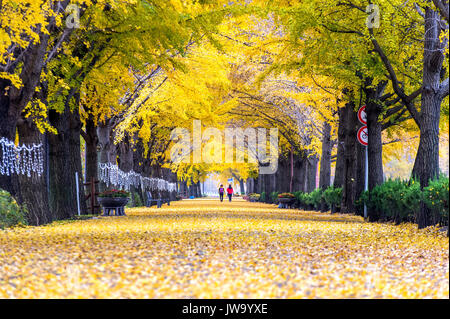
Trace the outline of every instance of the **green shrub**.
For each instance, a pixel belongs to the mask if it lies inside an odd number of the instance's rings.
[[[126,206],[127,207],[129,208],[134,207],[140,207],[144,206],[140,196],[137,192],[131,192],[131,195],[133,199],[133,201],[129,201]]]
[[[411,180],[407,185],[403,193],[400,194],[403,205],[404,211],[401,212],[401,220],[404,221],[414,222],[416,216],[420,208],[421,201],[423,200],[423,193],[421,190],[419,181]]]
[[[402,200],[403,195],[406,191],[407,185],[403,182],[398,179],[394,180],[391,179],[379,186],[381,198],[380,197],[381,210],[388,218],[397,222],[398,223],[405,217],[409,214]]]
[[[315,210],[319,210],[321,205],[322,197],[322,189],[318,188],[319,189],[316,189],[309,194],[309,203],[313,206]]]
[[[143,202],[140,195],[136,192],[134,194],[134,202],[136,207],[140,207],[144,206]]]
[[[405,196],[408,192],[408,198],[412,199],[414,195],[413,191],[417,189],[413,188],[409,191],[407,183],[398,179],[394,180],[390,179],[382,184],[376,186],[369,192],[364,192],[361,196],[361,200],[358,204],[362,205],[366,202],[367,207],[371,212],[370,216],[372,220],[384,220],[386,221],[391,220],[399,223],[414,218],[414,212],[406,205]]]
[[[302,201],[305,206],[312,205],[311,198],[310,194],[308,193],[303,193],[301,197],[302,199]]]
[[[424,194],[423,198],[426,205],[435,212],[439,214],[440,220],[441,225],[448,225],[449,207],[449,178],[441,175],[439,179],[432,181],[430,181],[429,186],[423,189]]]
[[[275,203],[274,204],[278,203],[278,197],[279,193],[277,192],[272,192],[271,194],[270,192],[270,197],[271,203]]]
[[[19,206],[14,198],[7,192],[3,190],[0,190],[0,229],[3,229],[9,227],[23,225],[27,225],[26,216],[27,212],[25,208]]]
[[[423,194],[420,188],[420,184],[416,180],[406,181],[402,181],[398,179],[393,180],[389,179],[382,184],[375,187],[369,192],[364,192],[356,203],[361,209],[365,202],[369,211],[370,210],[369,218],[372,220],[376,220],[393,221],[398,224],[402,222],[414,222],[416,214],[420,208],[420,204],[423,199]]]
[[[302,200],[304,204],[304,208],[308,210],[312,210],[314,206],[314,202],[312,197],[311,194],[312,193],[303,193],[302,198]]]
[[[360,197],[359,198],[355,200],[355,206],[357,210],[363,211],[364,205],[365,203],[368,204],[368,198],[369,192],[367,191],[363,191],[360,195]]]
[[[299,207],[300,208],[304,207],[305,203],[304,204],[303,197],[304,193],[301,191],[298,191],[293,193],[293,196],[294,194],[296,200],[295,201],[295,206]]]
[[[266,192],[262,192],[260,195],[259,201],[262,202],[266,202]]]
[[[329,187],[323,191],[322,196],[322,197],[325,202],[331,209],[333,213],[339,208],[341,203],[342,197],[342,188],[336,188],[332,186]]]

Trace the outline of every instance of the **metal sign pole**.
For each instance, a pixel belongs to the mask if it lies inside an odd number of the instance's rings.
[[[368,146],[365,146],[365,191],[368,191]],[[367,214],[367,206],[365,202],[364,205],[364,217],[365,219],[368,217]]]
[[[78,172],[75,172],[76,184],[77,201],[78,215],[79,217],[80,215],[80,206],[79,189],[79,185]]]
[[[358,121],[365,126],[361,127],[357,134],[357,138],[360,144],[361,144],[366,147],[365,148],[365,191],[368,191],[368,136],[367,119],[366,106],[362,106],[357,113]],[[364,205],[364,217],[366,220],[368,216],[367,211],[367,206],[365,202]],[[366,136],[367,140],[365,138]]]

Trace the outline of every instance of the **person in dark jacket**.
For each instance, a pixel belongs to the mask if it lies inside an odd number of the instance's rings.
[[[230,183],[229,186],[227,189],[227,194],[230,202],[231,202],[233,193],[233,189]]]
[[[221,184],[219,188],[219,191],[220,201],[223,202],[223,199],[225,190],[222,184]]]

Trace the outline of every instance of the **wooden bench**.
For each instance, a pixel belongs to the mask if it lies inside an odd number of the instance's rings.
[[[154,204],[158,205],[157,206],[157,208],[161,208],[164,203],[167,203],[169,207],[170,205],[170,198],[165,198],[153,199],[151,192],[147,191],[149,192],[146,192],[147,196],[146,206],[149,207],[150,207]]]

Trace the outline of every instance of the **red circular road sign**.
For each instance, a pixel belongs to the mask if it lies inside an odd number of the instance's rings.
[[[364,126],[360,128],[357,134],[357,138],[360,143],[365,146],[369,145],[368,144],[368,130],[367,126]]]
[[[366,125],[367,123],[367,115],[365,110],[366,108],[366,106],[362,106],[359,110],[357,116],[358,114],[358,119],[362,124]]]

